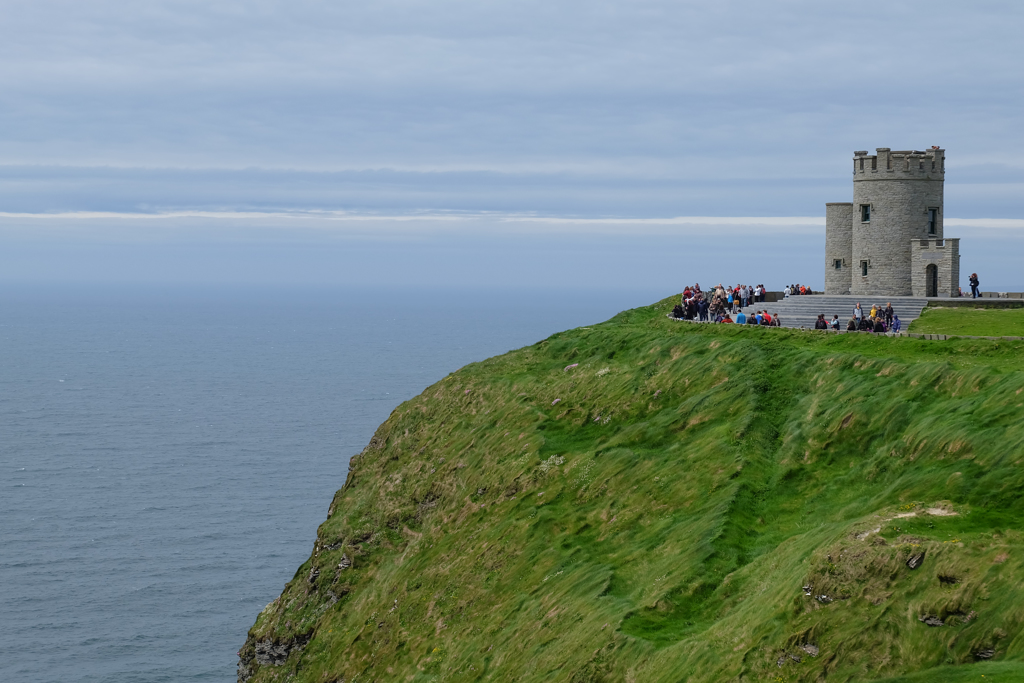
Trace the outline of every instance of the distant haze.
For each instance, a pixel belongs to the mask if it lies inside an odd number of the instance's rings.
[[[649,262],[634,270],[629,255],[655,249],[660,263],[675,262],[686,281],[698,264],[732,279],[819,282],[821,230],[798,220],[823,216],[824,202],[849,200],[852,151],[879,148],[947,148],[946,216],[987,222],[946,230],[963,238],[964,269],[987,272],[983,281],[1013,287],[1024,227],[1023,43],[1024,5],[1013,2],[733,2],[638,1],[477,3],[447,0],[322,3],[305,0],[250,2],[43,0],[5,4],[0,27],[0,281],[93,278],[249,281],[263,277],[301,281],[376,278],[396,264],[434,264],[429,252],[450,254],[436,263],[503,283],[522,271],[539,282],[586,281],[580,250],[613,250],[588,260],[604,282],[611,257],[621,257],[624,281],[665,280]],[[292,214],[312,211],[386,217],[430,216],[415,230],[392,230],[384,220],[362,230],[364,244],[391,243],[391,257],[375,266],[353,246],[338,253],[342,275],[321,263],[353,230],[291,218],[247,218],[237,214]],[[740,223],[672,224],[656,233],[627,221],[676,217],[793,218],[807,237],[795,240],[786,222],[762,222],[751,239],[739,239]],[[221,219],[169,218],[161,226],[124,219],[25,219],[24,214],[82,213],[164,214],[184,211],[221,214]],[[628,219],[593,233],[504,221],[521,216]],[[401,268],[403,278],[430,269]]]

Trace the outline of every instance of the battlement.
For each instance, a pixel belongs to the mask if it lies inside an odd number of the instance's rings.
[[[945,151],[937,146],[925,151],[907,150],[893,151],[889,148],[876,148],[876,155],[869,155],[867,151],[854,151],[854,181],[865,180],[902,179],[944,180]]]

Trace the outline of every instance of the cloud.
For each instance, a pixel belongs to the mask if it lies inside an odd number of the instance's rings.
[[[1020,111],[1022,105],[1024,45],[1017,37],[1024,6],[1014,2],[861,2],[855,6],[806,0],[695,2],[636,0],[484,3],[455,0],[197,2],[191,0],[111,1],[40,0],[6,5],[0,21],[0,201],[8,211],[335,210],[390,213],[455,211],[650,218],[680,215],[820,216],[822,203],[848,197],[848,163],[853,149],[941,145],[948,149],[949,208],[963,216],[1023,216]]]

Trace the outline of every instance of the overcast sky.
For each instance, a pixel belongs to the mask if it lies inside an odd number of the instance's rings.
[[[664,218],[681,216],[816,217],[826,201],[849,201],[852,151],[879,148],[947,148],[946,216],[968,219],[1024,219],[1024,3],[1007,1],[817,1],[535,0],[217,1],[7,0],[0,3],[0,213],[276,212],[329,211],[395,216],[471,214],[604,218]],[[4,236],[38,224],[0,217]],[[92,222],[80,235],[94,236],[111,228]]]

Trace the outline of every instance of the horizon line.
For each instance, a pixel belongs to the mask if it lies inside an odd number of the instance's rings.
[[[540,223],[614,225],[631,224],[654,225],[754,225],[824,227],[825,216],[683,216],[661,217],[608,217],[546,216],[528,213],[474,212],[440,212],[386,215],[357,213],[339,210],[245,211],[175,210],[171,211],[153,212],[75,211],[61,212],[0,212],[0,219],[111,220],[160,220],[188,218],[221,219],[296,219],[347,222],[383,222],[448,221],[463,222],[483,220],[493,220],[506,223]],[[943,220],[944,226],[965,227],[1024,229],[1024,218],[962,218],[950,217]]]

